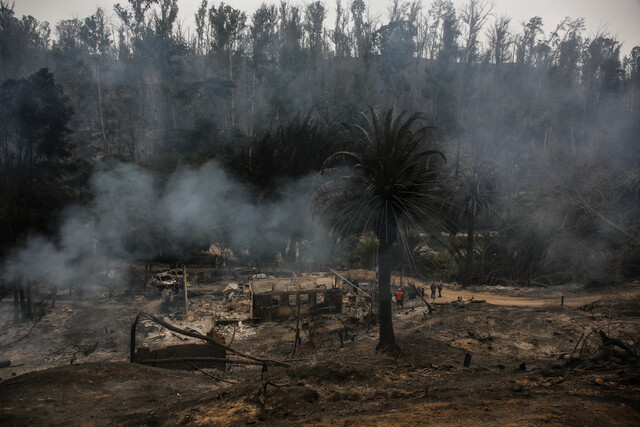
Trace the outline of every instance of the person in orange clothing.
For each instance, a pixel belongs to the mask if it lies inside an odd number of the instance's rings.
[[[400,287],[396,293],[396,298],[397,308],[401,308],[400,307],[404,308],[403,304],[404,294],[402,287],[401,289]]]

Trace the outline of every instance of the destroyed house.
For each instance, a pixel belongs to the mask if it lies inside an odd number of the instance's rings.
[[[292,317],[297,317],[299,308],[299,316],[309,316],[333,313],[340,313],[342,309],[342,289],[336,286],[335,278],[331,276],[305,276],[293,278],[257,278],[250,280],[251,313],[252,318],[267,321]]]
[[[213,328],[207,333],[208,338],[212,338],[220,344],[206,343],[190,343],[174,345],[152,349],[147,347],[137,347],[135,340],[135,330],[137,322],[137,317],[132,327],[131,344],[131,348],[136,350],[131,355],[131,362],[145,364],[155,367],[168,369],[187,370],[199,370],[203,368],[213,368],[226,371],[226,355],[225,340],[224,336]]]

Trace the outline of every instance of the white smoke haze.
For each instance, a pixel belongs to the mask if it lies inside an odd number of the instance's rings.
[[[281,184],[281,197],[275,201],[256,203],[252,201],[246,188],[231,178],[213,161],[197,168],[185,167],[177,169],[163,184],[150,172],[132,164],[118,164],[111,170],[98,172],[91,178],[91,188],[94,198],[85,206],[67,208],[55,244],[38,235],[28,238],[23,246],[8,256],[2,267],[4,278],[9,281],[30,282],[63,286],[81,286],[86,283],[93,283],[105,274],[105,258],[128,262],[151,259],[169,248],[191,249],[219,241],[223,228],[229,237],[231,247],[258,251],[266,249],[275,253],[285,248],[287,239],[292,235],[312,242],[305,255],[321,262],[327,256],[330,246],[329,233],[309,216],[309,203],[313,192],[314,176],[309,176],[300,180]]]

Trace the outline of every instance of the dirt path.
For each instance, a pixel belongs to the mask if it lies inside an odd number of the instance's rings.
[[[544,296],[521,296],[501,295],[493,292],[480,290],[452,289],[443,289],[441,298],[437,297],[433,301],[430,297],[427,301],[438,303],[449,303],[459,299],[468,300],[472,298],[475,300],[483,300],[491,304],[505,306],[532,307],[555,306],[561,306],[562,295],[555,291],[554,295]],[[607,297],[612,296],[610,292],[592,293],[588,295],[571,295],[569,294],[564,296],[564,305],[570,307],[577,307],[594,302]],[[640,296],[640,286],[636,286],[627,289],[621,292],[617,292],[616,296],[626,299]],[[541,289],[540,293],[546,292]]]
[[[543,288],[516,288],[509,286],[481,286],[477,288],[463,288],[459,285],[445,284],[442,293],[442,297],[431,300],[430,296],[429,283],[410,277],[392,276],[392,289],[397,288],[402,281],[413,283],[425,289],[425,298],[431,303],[450,303],[461,298],[466,301],[472,298],[476,300],[482,300],[494,305],[517,307],[549,307],[561,305],[562,296],[564,296],[564,306],[574,308],[613,296],[625,299],[640,297],[640,283],[628,283],[624,285],[603,287],[599,289],[587,288],[583,285],[573,284]],[[339,272],[346,277],[355,277],[359,280],[366,281],[375,281],[375,273],[367,270],[352,270]],[[516,295],[519,291],[523,295]]]
[[[484,300],[488,303],[496,305],[509,306],[535,307],[561,305],[561,297],[549,297],[545,298],[539,297],[523,297],[499,295],[490,292],[459,290],[443,290],[442,294],[442,298],[435,298],[435,303],[449,303],[461,298],[464,300],[468,300],[472,298],[475,300]],[[565,306],[575,307],[596,301],[602,298],[602,295],[587,295],[589,296],[565,297],[564,301]]]

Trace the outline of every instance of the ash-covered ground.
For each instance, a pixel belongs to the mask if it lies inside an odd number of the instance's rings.
[[[12,294],[0,301],[0,359],[12,362],[0,371],[0,422],[4,425],[66,425],[73,424],[174,425],[178,424],[231,425],[260,424],[366,425],[467,424],[636,425],[640,415],[640,285],[632,283],[608,288],[592,289],[576,284],[553,288],[467,288],[446,284],[441,298],[427,299],[434,309],[431,314],[421,300],[405,301],[404,308],[394,308],[394,327],[403,353],[398,359],[375,353],[378,332],[364,305],[350,304],[346,291],[342,313],[301,319],[300,340],[293,355],[297,319],[293,317],[272,322],[251,323],[249,294],[227,286],[244,281],[245,276],[227,276],[208,281],[205,271],[194,271],[189,294],[189,314],[184,316],[182,295],[139,286],[117,291],[97,286],[81,293],[59,290],[54,309],[44,293],[34,293],[33,321],[15,318]],[[269,367],[265,373],[260,365],[232,365],[224,372],[213,369],[176,371],[128,363],[131,321],[139,311],[146,311],[179,328],[205,335],[214,326],[232,347],[255,356],[285,362],[288,367]],[[151,348],[196,341],[143,319],[137,329],[137,345]],[[373,272],[355,271],[342,273],[354,281],[371,281]],[[410,278],[419,288],[428,284]],[[462,366],[469,354],[471,358],[469,367]]]

